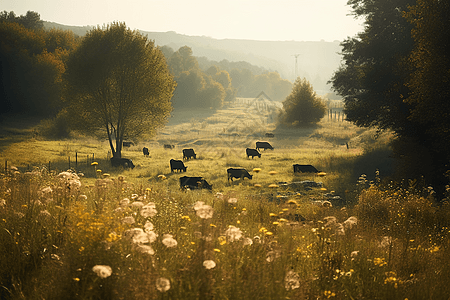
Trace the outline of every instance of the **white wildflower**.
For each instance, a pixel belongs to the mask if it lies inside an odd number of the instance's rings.
[[[300,279],[299,275],[295,272],[291,270],[286,274],[285,279],[285,286],[286,290],[291,290],[296,289],[300,287],[300,283],[299,279]]]
[[[126,216],[128,217],[124,217],[122,220],[122,223],[129,224],[134,224],[135,222],[135,220],[133,216]]]
[[[357,225],[357,218],[354,216],[352,216],[347,219],[347,220],[343,222],[343,224],[346,230],[347,229],[351,229]]]
[[[125,207],[129,205],[130,203],[130,202],[129,198],[125,198],[121,200],[120,199],[119,205],[123,207]]]
[[[112,268],[110,266],[104,265],[97,265],[92,268],[92,269],[97,275],[98,277],[102,278],[106,278],[110,276],[111,276],[112,272]]]
[[[229,204],[236,204],[237,202],[237,198],[229,198],[228,201]]]
[[[169,290],[170,288],[170,281],[166,278],[161,277],[156,280],[156,288],[161,292],[165,292]]]
[[[142,216],[145,218],[150,217],[154,217],[157,213],[157,209],[156,211],[154,203],[151,202],[141,208],[140,212],[141,216]]]
[[[137,209],[139,209],[143,207],[144,205],[144,203],[140,201],[135,201],[131,203],[131,207]]]
[[[138,251],[145,254],[154,255],[155,253],[154,249],[149,245],[142,245],[140,244],[136,246],[137,251]]]
[[[146,223],[144,225],[144,231],[148,233],[148,232],[153,230],[154,228],[153,222],[152,224],[150,221],[146,221]]]
[[[171,234],[165,234],[163,237],[162,243],[168,248],[176,247],[177,246],[177,242],[173,237]]]
[[[213,269],[216,265],[216,263],[212,260],[206,260],[203,262],[203,266],[207,269]]]
[[[228,226],[230,227],[226,230],[225,234],[229,242],[233,242],[239,240],[242,236],[242,231],[238,228],[234,226]]]
[[[196,212],[197,216],[201,217],[199,218],[207,219],[212,218],[213,214],[214,211],[212,207],[208,205],[205,205],[204,202],[200,201],[198,201],[194,204],[194,208]]]
[[[245,246],[249,246],[253,244],[253,240],[250,238],[245,237],[243,240],[243,245]]]

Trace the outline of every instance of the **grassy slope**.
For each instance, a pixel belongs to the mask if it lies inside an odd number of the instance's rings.
[[[361,137],[364,131],[346,122],[329,121],[326,116],[318,125],[302,129],[283,129],[275,128],[273,113],[259,110],[246,104],[235,104],[217,111],[176,111],[167,125],[152,140],[142,141],[131,147],[124,149],[122,156],[132,158],[137,167],[133,171],[113,170],[107,161],[109,148],[106,140],[78,139],[59,141],[50,141],[33,138],[31,128],[24,128],[4,134],[0,142],[0,161],[25,169],[34,166],[51,164],[51,168],[62,170],[69,168],[69,156],[71,167],[75,167],[75,153],[77,153],[77,169],[88,177],[94,178],[95,171],[90,165],[93,155],[99,164],[97,168],[114,175],[119,171],[129,177],[155,181],[161,173],[166,176],[170,185],[178,186],[178,178],[184,174],[170,173],[169,159],[182,159],[182,148],[194,148],[198,159],[185,162],[188,168],[186,176],[203,176],[213,185],[214,189],[222,191],[235,188],[239,184],[251,188],[256,182],[265,187],[272,183],[297,181],[306,179],[323,181],[328,188],[342,193],[355,183],[358,175],[353,170],[353,161],[362,154],[363,141]],[[262,172],[255,174],[253,180],[236,181],[232,184],[227,184],[226,168],[239,166],[251,171],[255,168],[261,168]],[[294,175],[291,168],[294,163],[315,165],[319,170],[327,172],[327,177],[318,179],[311,175]],[[255,142],[260,140],[269,141],[276,150],[262,150],[262,158],[248,159],[245,154],[245,147],[255,148]],[[150,157],[144,157],[141,150],[145,146],[150,149]],[[161,146],[166,143],[174,144],[175,148],[167,151]],[[265,132],[274,132],[275,138],[264,138]],[[350,145],[350,150],[341,144],[348,141]],[[270,176],[268,171],[277,171],[276,175]],[[374,173],[375,167],[365,172]]]

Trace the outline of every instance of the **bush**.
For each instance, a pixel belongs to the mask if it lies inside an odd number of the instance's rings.
[[[38,131],[40,135],[46,138],[60,139],[69,138],[71,132],[68,120],[68,114],[66,110],[63,110],[58,113],[56,117],[52,119],[46,119],[40,122]]]
[[[326,106],[315,93],[311,84],[304,78],[303,80],[298,78],[295,83],[291,93],[283,102],[283,109],[280,115],[279,120],[281,124],[290,127],[302,127],[317,123],[326,114]]]

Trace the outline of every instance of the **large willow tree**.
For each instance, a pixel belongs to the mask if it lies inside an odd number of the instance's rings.
[[[124,23],[113,23],[102,28],[98,27],[90,31],[82,41],[80,45],[69,57],[65,77],[67,85],[67,95],[70,115],[77,129],[90,133],[98,133],[101,129],[108,137],[113,156],[120,159],[124,138],[132,138],[148,134],[154,133],[156,128],[164,124],[172,108],[171,101],[176,84],[168,69],[163,53],[153,43],[136,31],[129,30]]]

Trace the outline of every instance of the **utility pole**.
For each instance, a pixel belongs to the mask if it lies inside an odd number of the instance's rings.
[[[297,71],[298,73],[298,56],[301,54],[293,54],[295,55],[291,55],[295,57],[295,64],[294,75],[295,79],[294,77],[294,83],[295,81],[296,80],[298,76]]]

